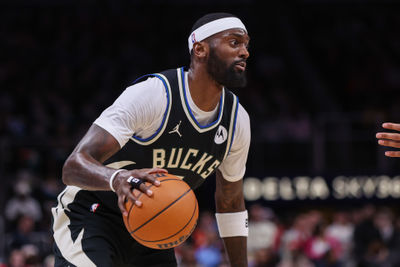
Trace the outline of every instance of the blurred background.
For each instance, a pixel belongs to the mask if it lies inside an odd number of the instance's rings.
[[[52,266],[51,209],[63,187],[61,173],[63,162],[99,114],[128,86],[140,75],[188,65],[187,39],[193,24],[199,17],[210,12],[228,12],[239,16],[244,22],[251,37],[247,88],[235,92],[251,117],[252,138],[244,184],[246,203],[250,216],[250,232],[248,244],[250,266],[345,266],[400,266],[400,209],[400,159],[385,158],[383,149],[377,146],[374,134],[381,130],[381,123],[387,121],[400,122],[400,5],[398,1],[339,0],[255,1],[250,0],[212,1],[132,1],[2,0],[0,7],[0,266]],[[196,191],[202,211],[197,229],[188,241],[175,250],[180,266],[227,266],[226,257],[215,226],[213,197],[214,181],[212,176]]]

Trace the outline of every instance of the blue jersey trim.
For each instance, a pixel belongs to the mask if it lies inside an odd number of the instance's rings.
[[[154,138],[161,130],[164,124],[165,123],[169,108],[170,102],[170,96],[167,83],[166,82],[160,75],[156,74],[147,74],[145,75],[144,75],[135,80],[134,83],[145,77],[152,76],[150,77],[155,77],[161,80],[162,81],[166,91],[167,97],[167,104],[166,109],[164,113],[162,122],[160,126],[154,134],[149,137],[144,139],[134,135],[131,137],[141,142],[147,142]]]
[[[231,141],[228,153],[228,155],[230,151],[233,143],[235,132],[236,127],[237,117],[239,106],[239,100],[237,96],[236,95],[237,103],[237,104],[235,112],[234,123],[233,128]]]
[[[193,114],[191,109],[188,103],[186,92],[185,81],[184,68],[181,68],[181,73],[183,90],[185,101],[186,106],[189,112],[191,117],[198,127],[202,129],[208,128],[214,125],[219,121],[221,116],[222,116],[223,107],[222,106],[223,95],[221,92],[221,95],[219,103],[219,113],[217,119],[209,124],[204,126],[200,125]]]

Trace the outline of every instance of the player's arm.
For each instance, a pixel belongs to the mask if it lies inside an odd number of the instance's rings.
[[[216,216],[220,236],[223,238],[225,247],[231,264],[231,266],[247,266],[247,239],[248,231],[247,212],[245,205],[243,191],[243,177],[245,173],[246,167],[245,167],[250,144],[250,120],[248,114],[239,103],[239,109],[237,113],[237,122],[235,130],[235,134],[231,148],[227,157],[223,160],[216,173],[216,191],[215,195],[216,207]]]
[[[118,141],[108,132],[95,124],[93,124],[68,158],[64,164],[62,174],[62,180],[67,185],[74,185],[86,190],[111,190],[110,179],[117,170],[104,166],[102,163],[118,151],[120,148]],[[158,185],[154,173],[156,171],[166,172],[165,170],[157,169],[140,169],[138,170],[124,170],[117,173],[113,181],[112,186],[115,190],[118,196],[118,204],[124,216],[126,212],[123,204],[128,197],[137,205],[141,204],[131,192],[131,186],[126,180],[131,176],[142,179]],[[152,194],[144,184],[140,184],[140,190],[148,195]]]
[[[216,171],[216,188],[215,197],[217,217],[220,234],[223,238],[226,251],[230,261],[231,266],[248,266],[247,261],[247,213],[245,206],[243,192],[243,182],[242,178],[238,181],[234,182],[227,181],[219,170]]]
[[[378,144],[382,146],[390,147],[395,148],[400,148],[400,124],[398,123],[383,123],[382,126],[383,128],[391,130],[398,131],[398,133],[394,132],[380,132],[376,134],[376,138],[378,139]],[[400,151],[387,151],[386,150],[385,155],[389,157],[400,157]]]
[[[93,124],[85,135],[65,162],[63,167],[62,176],[63,182],[68,185],[74,185],[86,190],[110,190],[109,183],[109,179],[116,169],[105,167],[102,163],[114,154],[120,149],[119,144],[115,138],[106,131],[97,125]]]

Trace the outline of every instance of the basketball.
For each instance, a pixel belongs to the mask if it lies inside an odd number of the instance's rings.
[[[139,207],[135,205],[129,200],[124,204],[128,212],[128,216],[123,216],[124,222],[127,229],[133,238],[142,245],[155,249],[167,249],[175,247],[184,242],[190,235],[196,227],[199,212],[197,199],[193,191],[186,182],[175,176],[170,174],[158,173],[158,180],[161,182],[159,187],[146,183],[153,191],[153,195],[150,197],[135,189],[133,193],[143,204]]]

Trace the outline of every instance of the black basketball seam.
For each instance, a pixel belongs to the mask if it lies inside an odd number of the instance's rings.
[[[184,193],[176,199],[161,210],[152,217],[149,219],[144,223],[138,227],[134,230],[129,233],[132,234],[134,233],[141,228],[147,224],[155,218],[160,214],[166,210],[178,201],[193,189],[190,188]]]
[[[161,183],[165,181],[175,180],[179,180],[180,182],[180,179],[170,178],[172,179],[165,179],[159,182]],[[132,210],[132,208],[136,205],[132,204],[128,212],[128,216],[126,217],[129,217],[130,213]],[[128,227],[129,229],[131,228],[130,225],[130,220],[127,220]],[[138,198],[139,200],[140,196],[144,193],[140,191],[140,192],[137,198]],[[150,188],[154,186],[152,183],[149,187]]]
[[[133,232],[132,235],[133,235],[138,239],[144,242],[148,242],[150,243],[155,242],[159,242],[170,238],[178,234],[191,222],[198,207],[198,204],[196,200],[195,201],[195,208],[191,217],[189,220],[179,231],[172,235],[163,239],[151,241],[149,240],[145,240],[140,238],[136,235]],[[192,230],[193,231],[189,233],[189,235],[194,231],[193,230],[197,224],[195,224]]]

